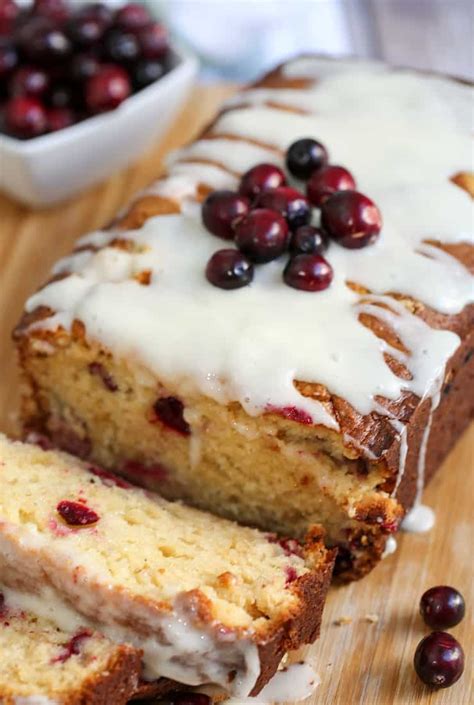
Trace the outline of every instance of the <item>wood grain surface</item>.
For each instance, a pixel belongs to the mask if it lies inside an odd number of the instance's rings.
[[[473,509],[474,499],[473,446],[474,436],[472,426],[454,450],[426,492],[425,502],[436,510],[437,526],[428,534],[399,535],[397,551],[381,563],[372,574],[358,583],[332,589],[326,607],[321,640],[305,652],[323,681],[308,705],[474,705],[472,671],[473,643]],[[216,106],[232,89],[226,85],[197,89],[166,140],[136,164],[103,184],[57,207],[42,211],[31,211],[0,195],[0,430],[13,433],[17,430],[18,379],[10,332],[20,314],[25,299],[44,279],[54,261],[69,251],[72,243],[79,235],[104,225],[127,199],[159,173],[163,153],[191,138],[212,115]],[[452,584],[463,592],[467,603],[467,613],[463,622],[452,630],[463,645],[466,653],[466,670],[461,680],[452,688],[435,692],[428,690],[416,678],[412,664],[414,651],[418,642],[427,632],[418,614],[418,601],[424,590],[436,584]]]

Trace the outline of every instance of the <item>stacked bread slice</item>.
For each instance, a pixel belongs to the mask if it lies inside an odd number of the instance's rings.
[[[140,660],[144,665],[144,678],[151,682],[163,676],[192,686],[211,682],[238,696],[255,695],[272,676],[286,651],[314,640],[318,635],[324,598],[330,579],[334,555],[326,550],[316,531],[302,544],[276,538],[150,494],[70,456],[0,437],[0,574],[7,600],[52,623],[84,647],[101,644],[102,664],[115,664],[101,670],[97,658],[76,682],[84,688],[98,670],[110,674],[103,687],[121,688],[128,697],[138,681]],[[53,632],[48,648],[53,662],[72,646],[60,646],[66,638]],[[105,636],[94,638],[96,631]]]

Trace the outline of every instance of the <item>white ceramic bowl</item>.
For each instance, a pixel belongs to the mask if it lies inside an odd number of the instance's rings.
[[[198,66],[196,58],[185,50],[173,48],[179,62],[164,77],[129,98],[114,111],[92,117],[63,130],[25,141],[0,134],[0,190],[31,206],[45,206],[58,202],[91,185],[104,179],[136,158],[152,143],[163,135],[185,99],[196,75]]]

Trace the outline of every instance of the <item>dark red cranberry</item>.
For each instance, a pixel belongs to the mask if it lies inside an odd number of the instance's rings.
[[[381,213],[375,204],[367,196],[355,191],[339,191],[328,198],[323,204],[321,210],[321,224],[328,235],[345,248],[356,249],[372,244],[377,238],[380,232],[382,224]]]
[[[69,72],[71,79],[77,82],[83,82],[95,75],[97,73],[99,66],[99,62],[97,58],[94,54],[85,52],[76,54],[72,59],[70,65]]]
[[[280,256],[287,247],[289,236],[288,225],[282,215],[269,209],[255,209],[239,220],[235,227],[235,241],[240,250],[252,261],[256,263],[263,263],[268,262]]]
[[[319,207],[329,196],[338,191],[347,190],[353,190],[357,187],[355,181],[351,173],[343,167],[334,165],[329,165],[323,167],[312,174],[308,182],[306,191],[308,198],[312,205]]]
[[[464,669],[464,652],[458,641],[451,634],[441,631],[435,631],[421,640],[417,647],[414,658],[414,664],[417,675],[427,685],[437,688],[443,688],[451,686],[461,677]]]
[[[7,610],[5,600],[4,594],[0,592],[0,617],[1,617],[5,615]]]
[[[89,364],[88,366],[89,372],[93,375],[97,376],[102,382],[105,388],[112,392],[116,392],[119,388],[114,378],[106,369],[101,363],[96,361]]]
[[[5,119],[6,128],[9,133],[17,137],[24,138],[31,138],[36,137],[44,133],[47,128],[47,121],[45,109],[41,102],[37,98],[29,96],[18,96],[9,100],[6,106]]]
[[[453,627],[463,620],[465,612],[465,604],[464,599],[460,592],[449,586],[436,586],[426,591],[422,596],[420,602],[420,612],[423,619],[426,624],[435,629],[445,629]]]
[[[72,46],[70,40],[60,28],[53,26],[48,18],[38,17],[33,19],[21,29],[18,34],[18,42],[21,49],[24,54],[30,61],[44,65],[51,66],[57,65],[69,58],[72,52]]]
[[[39,97],[45,93],[49,87],[50,80],[48,75],[42,68],[31,66],[23,66],[15,72],[10,83],[10,91],[11,95],[29,95]]]
[[[156,60],[145,60],[137,62],[137,63],[132,70],[132,79],[135,90],[139,90],[146,87],[162,77],[166,72],[166,68],[164,63]]]
[[[19,13],[19,9],[14,0],[1,0],[0,5],[0,35],[5,35],[11,37],[16,19]]]
[[[210,259],[206,268],[206,277],[210,283],[219,288],[230,290],[240,288],[250,284],[253,278],[254,271],[252,263],[240,251],[233,249],[226,249],[216,252]]]
[[[278,407],[270,404],[266,406],[266,411],[269,413],[274,413],[279,415],[285,418],[295,422],[307,425],[312,425],[313,421],[312,417],[305,411],[294,406]]]
[[[89,466],[88,469],[90,473],[100,478],[106,486],[116,486],[123,489],[129,489],[133,486],[123,479],[116,475],[111,472],[105,470],[101,468],[94,466]]]
[[[129,32],[128,33],[118,29],[114,29],[107,33],[104,43],[104,51],[107,58],[114,62],[121,63],[132,63],[138,59],[140,52],[140,48],[137,39],[133,33]]]
[[[160,23],[156,22],[141,30],[137,35],[143,57],[147,59],[160,59],[165,56],[169,48],[169,39],[167,29]]]
[[[311,254],[321,254],[327,249],[328,243],[328,239],[325,233],[319,228],[310,225],[306,225],[298,228],[293,234],[291,239],[289,248],[292,253]]]
[[[234,228],[237,221],[249,212],[249,200],[233,191],[222,190],[212,192],[205,200],[202,205],[202,221],[208,231],[215,235],[224,239],[233,239],[234,233]]]
[[[239,187],[239,193],[253,201],[262,191],[264,191],[286,185],[286,178],[284,173],[278,166],[271,164],[263,163],[257,165],[246,172],[242,177]]]
[[[18,64],[18,55],[16,50],[11,41],[5,38],[0,38],[0,80],[8,77]]]
[[[171,695],[170,705],[212,705],[212,700],[210,696],[203,694],[197,693],[177,692]]]
[[[52,663],[65,663],[71,656],[80,654],[81,648],[84,641],[92,636],[92,632],[88,629],[83,629],[73,636],[70,641],[62,645],[62,650],[60,654],[52,660]]]
[[[95,523],[99,521],[99,515],[93,510],[82,503],[68,500],[61,500],[56,507],[57,511],[67,524],[73,526],[87,526]]]
[[[86,105],[92,113],[99,113],[115,109],[119,105],[131,94],[131,87],[130,80],[126,71],[119,66],[111,65],[105,65],[99,68],[99,71],[86,82],[85,93]]]
[[[257,207],[266,208],[280,212],[286,219],[291,230],[295,230],[300,226],[308,224],[311,219],[311,207],[306,197],[300,192],[290,187],[284,186],[262,192],[258,197],[256,203]]]
[[[292,566],[286,566],[285,569],[286,577],[285,584],[288,585],[297,580],[298,576],[296,569]]]
[[[127,31],[137,31],[145,28],[153,21],[148,10],[144,5],[137,3],[128,3],[118,10],[115,19],[115,24],[119,27]]]
[[[277,544],[282,548],[286,556],[296,555],[303,558],[303,549],[301,545],[298,540],[291,538],[281,538],[274,534],[269,534],[267,537],[269,542]]]
[[[101,20],[99,16],[90,15],[81,13],[71,18],[67,25],[67,31],[68,35],[74,44],[80,47],[89,47],[98,43],[104,35],[108,27],[106,23]]]
[[[285,283],[294,288],[310,292],[321,291],[329,287],[333,277],[333,271],[331,266],[321,255],[315,254],[300,254],[291,258],[285,268],[284,273],[284,279]]]
[[[76,104],[79,97],[73,86],[67,83],[58,83],[51,88],[47,97],[47,102],[51,108],[71,108]]]
[[[47,116],[48,132],[55,132],[66,128],[72,125],[77,121],[74,112],[68,107],[57,108],[49,108],[47,111]]]
[[[322,167],[328,162],[328,154],[326,148],[319,142],[311,138],[304,138],[296,141],[288,148],[286,156],[286,165],[291,174],[300,179],[306,180],[311,176],[313,172]]]
[[[96,3],[85,3],[76,14],[76,16],[90,18],[98,20],[105,28],[111,27],[114,21],[114,10],[105,3],[98,2]]]
[[[69,16],[69,9],[65,0],[34,0],[33,8],[33,12],[35,15],[39,15],[47,17],[56,23],[59,24],[63,23]]]
[[[153,409],[156,416],[164,425],[178,432],[183,435],[190,435],[191,431],[189,424],[184,420],[184,405],[181,400],[172,396],[159,398],[154,404]]]

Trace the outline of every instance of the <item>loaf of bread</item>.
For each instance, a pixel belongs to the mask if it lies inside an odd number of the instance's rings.
[[[314,531],[305,545],[293,540],[284,541],[145,492],[99,468],[87,466],[71,456],[44,450],[35,445],[16,443],[0,436],[0,573],[3,585],[16,593],[16,601],[25,599],[32,613],[55,622],[63,630],[74,632],[77,628],[99,631],[116,643],[132,645],[143,653],[144,677],[148,682],[163,676],[188,685],[214,683],[239,696],[258,693],[276,670],[286,651],[314,641],[318,634],[326,590],[330,581],[333,558]]]
[[[232,99],[198,140],[172,157],[167,173],[122,212],[110,229],[81,238],[73,255],[56,264],[52,280],[29,300],[15,336],[25,381],[23,415],[25,428],[45,435],[60,447],[118,472],[166,496],[284,536],[302,537],[313,524],[323,524],[329,545],[339,547],[336,571],[347,580],[366,574],[382,556],[385,544],[472,416],[474,396],[472,236],[471,87],[453,79],[390,68],[382,64],[301,57],[287,63]],[[350,169],[360,190],[372,198],[382,212],[383,228],[376,244],[361,250],[346,249],[333,242],[326,255],[335,277],[327,291],[311,294],[283,285],[281,259],[257,269],[251,286],[231,292],[212,287],[203,275],[208,258],[223,244],[200,224],[200,201],[214,189],[237,189],[241,175],[261,161],[283,166],[289,144],[310,136],[328,147],[331,162]]]

